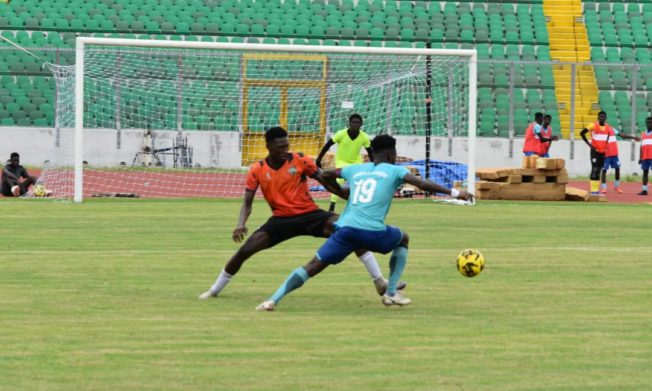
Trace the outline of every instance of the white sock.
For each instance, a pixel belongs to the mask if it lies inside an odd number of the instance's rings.
[[[224,270],[222,270],[215,282],[211,287],[210,290],[216,295],[220,293],[229,282],[233,275],[232,275],[228,273]]]
[[[375,280],[382,277],[382,273],[375,257],[372,252],[368,251],[357,258],[364,264],[372,280]]]

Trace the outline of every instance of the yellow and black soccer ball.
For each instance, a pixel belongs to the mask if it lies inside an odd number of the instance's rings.
[[[47,191],[45,187],[43,185],[39,184],[35,186],[32,192],[33,196],[36,197],[46,197],[47,195]]]
[[[485,264],[485,259],[481,252],[477,250],[473,249],[466,249],[461,251],[457,257],[456,264],[458,271],[464,276],[469,277],[473,277],[481,273],[484,268]]]

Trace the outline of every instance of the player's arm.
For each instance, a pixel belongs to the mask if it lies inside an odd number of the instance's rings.
[[[3,169],[3,175],[10,180],[16,181],[18,179],[11,171],[7,169],[6,165]]]
[[[588,140],[586,136],[586,135],[589,131],[589,129],[585,128],[580,132],[580,135],[583,140],[589,147],[589,148],[594,149],[594,148]]]
[[[330,192],[344,199],[348,199],[349,195],[349,191],[348,187],[343,189],[336,180],[339,176],[339,169],[329,169],[327,170],[319,170],[313,174],[312,178],[316,180],[326,188]]]
[[[334,142],[331,137],[329,139],[323,147],[318,156],[315,162],[318,167],[321,168],[321,162],[323,158],[323,157],[330,148],[333,144],[334,146]]]
[[[248,232],[246,225],[246,223],[251,213],[253,201],[257,190],[252,190],[246,189],[245,192],[243,201],[240,212],[238,223],[236,227],[233,232],[232,237],[235,242],[239,242],[242,241]]]
[[[420,178],[412,174],[407,173],[403,178],[404,182],[411,184],[421,189],[434,193],[438,193],[450,195],[454,198],[466,200],[473,201],[474,195],[465,191],[459,191],[455,189],[449,189],[431,181],[427,181]]]
[[[642,140],[638,137],[634,135],[627,134],[620,132],[619,131],[618,136],[619,136],[623,139],[628,140],[626,139],[638,141]]]

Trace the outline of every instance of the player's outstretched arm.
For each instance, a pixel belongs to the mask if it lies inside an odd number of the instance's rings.
[[[639,141],[642,140],[638,137],[634,135],[626,134],[621,132],[621,133],[617,134],[622,138],[625,139],[636,140],[634,141]]]
[[[431,181],[427,181],[420,178],[412,174],[406,174],[404,178],[404,182],[411,184],[423,190],[430,191],[428,192],[447,194],[452,196],[455,198],[470,201],[474,201],[474,195],[465,191],[458,191],[454,189],[449,189]]]
[[[248,230],[246,226],[246,223],[251,213],[252,209],[253,200],[255,196],[256,191],[247,189],[245,192],[243,201],[240,212],[238,223],[236,227],[233,232],[232,237],[235,242],[241,242],[247,234]]]
[[[318,156],[315,162],[317,166],[321,168],[321,162],[323,158],[323,157],[330,148],[333,144],[334,146],[334,142],[331,137],[329,139],[323,147]]]
[[[338,177],[338,169],[329,169],[327,170],[320,170],[315,173],[312,177],[325,187],[328,191],[344,199],[348,199],[349,195],[349,188],[342,188],[336,180]]]

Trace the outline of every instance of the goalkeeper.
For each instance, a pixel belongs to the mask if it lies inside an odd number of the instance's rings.
[[[360,151],[361,147],[365,147],[370,161],[373,161],[373,153],[368,135],[361,129],[363,122],[362,117],[358,114],[352,114],[349,118],[349,128],[337,131],[333,137],[328,140],[320,152],[316,160],[316,165],[321,168],[322,166],[321,162],[324,156],[333,144],[338,144],[337,150],[335,156],[335,168],[339,169],[354,164],[362,163],[363,161]],[[333,213],[339,196],[332,193],[329,211]],[[342,179],[338,179],[338,183],[341,185],[346,182]]]

